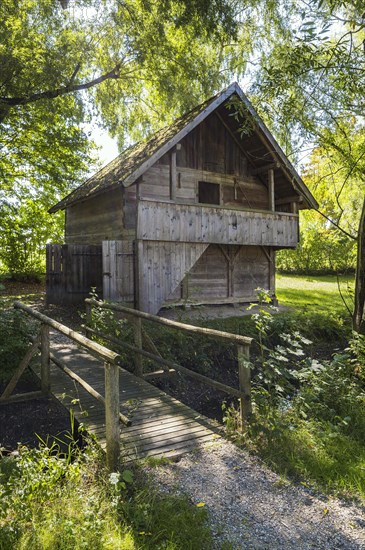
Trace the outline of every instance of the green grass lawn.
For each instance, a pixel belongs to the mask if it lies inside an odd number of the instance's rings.
[[[341,276],[337,282],[337,277],[332,275],[320,276],[286,275],[277,275],[277,296],[280,304],[293,308],[298,312],[323,313],[331,315],[335,315],[348,316],[352,308],[354,285],[354,276]]]

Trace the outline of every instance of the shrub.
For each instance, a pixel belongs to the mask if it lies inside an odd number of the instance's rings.
[[[283,327],[269,312],[261,310],[254,318],[259,335],[259,347],[258,368],[253,368],[252,387],[253,415],[243,436],[237,432],[238,412],[226,407],[224,411],[227,429],[234,438],[259,453],[273,467],[281,473],[303,478],[308,482],[317,484],[322,489],[348,496],[365,498],[365,479],[362,473],[365,466],[365,449],[363,437],[365,432],[365,338],[360,335],[354,335],[346,349],[329,360],[321,363],[309,357],[302,346],[308,343],[297,331],[285,334],[274,330],[275,325]],[[273,333],[275,342],[270,341]]]

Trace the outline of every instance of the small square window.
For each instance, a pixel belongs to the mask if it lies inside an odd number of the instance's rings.
[[[220,203],[220,185],[215,183],[199,181],[198,184],[199,186],[198,191],[199,189],[198,199],[199,203],[219,205]]]

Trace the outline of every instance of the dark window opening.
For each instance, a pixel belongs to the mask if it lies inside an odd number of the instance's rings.
[[[220,188],[219,184],[199,181],[199,192],[198,199],[199,203],[219,205],[220,203]]]

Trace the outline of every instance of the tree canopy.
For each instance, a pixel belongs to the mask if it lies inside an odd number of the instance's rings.
[[[71,0],[66,11],[55,0],[4,0],[0,6],[0,58],[2,69],[0,77],[0,167],[1,259],[9,270],[29,269],[29,264],[36,242],[44,246],[45,238],[60,240],[63,224],[44,216],[49,207],[81,182],[93,165],[93,145],[86,134],[84,124],[96,114],[101,114],[104,123],[113,135],[118,135],[120,145],[163,123],[166,119],[191,106],[221,84],[223,78],[219,71],[219,52],[224,41],[235,36],[237,26],[231,5],[223,0],[201,1],[194,0],[174,1],[125,0]],[[39,233],[36,238],[37,228],[25,214],[25,204],[32,202],[42,216]],[[24,262],[15,261],[14,236],[22,243]],[[9,260],[9,250],[14,250],[14,260]]]
[[[75,186],[92,169],[93,147],[83,125],[97,115],[121,147],[170,121],[235,79],[243,81],[250,98],[293,162],[303,162],[303,150],[307,165],[305,178],[321,203],[322,219],[311,213],[304,224],[307,236],[321,228],[333,250],[346,245],[350,258],[353,254],[356,225],[360,217],[359,203],[363,195],[365,146],[363,114],[365,107],[365,18],[362,1],[334,0],[248,0],[85,0],[70,0],[66,10],[57,0],[4,0],[0,6],[0,54],[2,69],[0,80],[0,199],[3,251],[14,246],[3,239],[16,231],[24,238],[23,249],[27,248],[31,220],[26,221],[24,205],[33,200],[40,214]],[[44,216],[41,224],[48,229],[32,241],[42,243],[60,236],[61,224]],[[12,217],[21,221],[15,226],[6,222]]]

